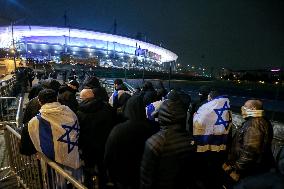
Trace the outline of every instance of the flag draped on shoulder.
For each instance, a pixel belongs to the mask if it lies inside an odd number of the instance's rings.
[[[37,151],[42,153],[52,160],[63,165],[68,166],[75,169],[79,168],[79,156],[78,147],[79,125],[77,118],[74,112],[68,107],[61,104],[57,102],[49,103],[43,105],[40,110],[40,113],[29,122],[28,127],[29,134],[32,141]]]
[[[152,121],[156,121],[155,119],[155,115],[158,111],[159,110],[161,105],[163,102],[163,100],[159,100],[161,101],[156,101],[152,103],[147,106],[146,107],[146,115],[147,119],[151,120]]]
[[[228,97],[220,96],[202,105],[195,114],[193,118],[193,133],[195,142],[197,145],[197,152],[215,151],[219,151],[226,150],[227,141],[228,139],[228,135],[230,131],[232,123],[232,119],[230,107],[230,103]]]
[[[109,103],[112,107],[116,107],[115,108],[119,106],[119,100],[122,95],[127,94],[131,96],[131,93],[129,91],[119,90],[115,90],[109,99]]]

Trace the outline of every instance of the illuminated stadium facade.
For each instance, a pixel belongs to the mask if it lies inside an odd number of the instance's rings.
[[[135,64],[138,66],[142,63],[149,67],[161,66],[165,62],[175,62],[178,57],[176,54],[168,50],[158,46],[138,40],[120,36],[87,30],[74,29],[70,28],[36,26],[13,26],[13,36],[11,26],[7,27],[0,27],[0,48],[13,48],[12,35],[14,39],[16,49],[23,59],[28,58],[51,60],[58,62],[60,62],[60,56],[63,54],[67,54],[74,57],[83,58],[97,58],[101,65],[117,66],[120,67]]]

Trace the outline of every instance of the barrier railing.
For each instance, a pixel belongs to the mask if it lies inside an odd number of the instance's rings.
[[[78,180],[73,177],[55,162],[54,162],[47,158],[44,154],[40,153],[30,156],[21,155],[19,151],[20,145],[21,136],[18,131],[20,130],[21,126],[19,121],[22,116],[22,98],[18,99],[14,97],[6,97],[5,99],[9,99],[13,100],[17,102],[8,103],[7,105],[8,109],[12,103],[14,106],[18,107],[16,112],[11,115],[11,119],[1,120],[0,125],[0,130],[4,130],[4,135],[5,143],[8,155],[9,165],[8,167],[1,168],[0,171],[6,171],[6,174],[0,178],[0,182],[8,178],[15,176],[17,179],[18,184],[25,188],[34,189],[42,189],[65,188],[69,185],[73,186],[73,188],[86,189],[86,187]],[[4,99],[1,96],[0,100]]]
[[[10,96],[11,93],[14,85],[16,81],[16,79],[14,75],[12,75],[11,78],[5,80],[1,80],[0,83],[0,96]]]

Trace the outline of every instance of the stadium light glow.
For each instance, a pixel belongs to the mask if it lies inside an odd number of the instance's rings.
[[[86,46],[87,40],[96,40],[100,41],[102,48],[106,50],[106,43],[110,43],[114,44],[125,45],[125,47],[120,47],[135,51],[136,45],[140,46],[141,49],[146,49],[151,52],[155,53],[161,57],[160,61],[165,62],[176,61],[178,57],[175,53],[161,47],[148,43],[134,39],[129,38],[116,35],[86,30],[71,29],[69,34],[69,28],[50,27],[38,26],[14,26],[14,38],[17,42],[25,37],[56,37],[69,36],[70,33],[70,38],[74,38],[79,39],[80,42],[76,43],[79,47]],[[0,27],[0,48],[4,46],[5,47],[11,45],[11,27],[9,26],[7,27]],[[42,45],[47,45],[46,43]]]
[[[279,69],[272,69],[269,71],[274,72],[279,72],[281,70]]]

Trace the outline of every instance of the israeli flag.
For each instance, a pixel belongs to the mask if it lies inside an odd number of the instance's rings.
[[[152,121],[157,121],[159,120],[155,119],[155,114],[158,112],[163,101],[164,100],[159,100],[161,101],[157,101],[152,103],[147,106],[146,107],[146,115],[147,119],[151,120]]]
[[[228,97],[220,96],[202,105],[195,114],[193,118],[193,131],[194,139],[197,145],[197,152],[213,151],[217,151],[226,150],[226,146],[229,132],[231,128],[232,124],[232,119],[230,107],[230,103]]]
[[[56,162],[61,164],[75,169],[79,168],[79,156],[78,147],[79,125],[77,118],[75,114],[69,107],[62,105],[57,102],[52,103],[48,103],[43,105],[40,110],[40,114],[31,119],[28,125],[28,129],[30,137],[37,151],[38,151],[44,154],[50,159]]]
[[[132,94],[128,91],[120,90],[116,91],[118,90],[115,90],[109,99],[109,104],[113,107],[117,107],[118,105],[119,99],[122,94],[127,93],[130,95]]]

